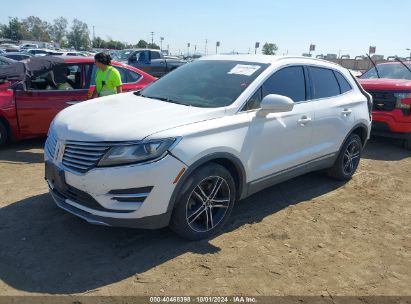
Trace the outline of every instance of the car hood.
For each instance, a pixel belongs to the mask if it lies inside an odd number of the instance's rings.
[[[185,106],[137,96],[132,93],[125,93],[118,95],[113,95],[83,102],[65,109],[57,115],[52,124],[52,131],[60,140],[90,141],[92,142],[103,141],[131,141],[140,140],[155,133],[188,124],[221,117],[225,115],[225,108],[201,108]]]
[[[358,79],[359,83],[362,85],[365,90],[411,90],[411,80],[399,79],[378,78],[380,79]]]

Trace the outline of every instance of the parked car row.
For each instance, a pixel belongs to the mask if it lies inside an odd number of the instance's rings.
[[[410,149],[411,119],[411,63],[399,61],[377,65],[357,79],[346,69],[336,64],[318,59],[244,55],[205,57],[183,66],[157,80],[143,71],[124,63],[112,61],[122,76],[124,94],[109,96],[86,102],[94,88],[94,62],[93,58],[48,56],[29,59],[27,65],[34,63],[29,77],[19,81],[7,78],[0,86],[0,142],[5,142],[8,136],[19,139],[48,135],[45,147],[45,174],[52,197],[59,207],[93,224],[153,229],[169,226],[178,234],[188,239],[202,239],[216,234],[227,221],[235,202],[271,185],[310,171],[325,169],[329,176],[342,180],[349,180],[357,169],[363,149],[371,133],[405,139],[406,147]],[[127,63],[143,56],[141,50],[129,50]],[[71,85],[70,90],[58,90],[60,83]],[[52,62],[41,67],[38,62]]]

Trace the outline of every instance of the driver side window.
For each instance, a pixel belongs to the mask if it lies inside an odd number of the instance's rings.
[[[305,79],[304,71],[302,66],[289,66],[281,69],[277,71],[266,80],[263,85],[248,101],[244,110],[252,110],[260,108],[261,100],[267,95],[272,94],[276,94],[286,96],[291,98],[295,102],[306,100],[306,96]]]

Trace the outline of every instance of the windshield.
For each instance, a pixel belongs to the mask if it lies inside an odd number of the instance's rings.
[[[121,51],[116,51],[111,53],[113,60],[122,61],[127,61],[129,57],[133,51],[134,50],[123,50]]]
[[[398,79],[402,79],[411,80],[411,72],[404,66],[400,63],[393,63],[391,64],[381,64],[377,65],[377,67],[380,78]],[[377,73],[375,69],[375,67],[373,67],[373,68],[369,70],[360,77],[362,79],[374,79],[379,78]],[[407,66],[411,68],[411,64],[409,63],[405,63]]]
[[[141,96],[197,107],[203,107],[212,108],[228,106],[234,102],[239,96],[268,66],[268,64],[249,62],[214,60],[200,60],[182,66],[158,80],[140,92]]]

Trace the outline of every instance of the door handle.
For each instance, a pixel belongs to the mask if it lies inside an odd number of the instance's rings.
[[[304,116],[302,117],[297,121],[301,124],[299,125],[302,125],[303,126],[312,121],[312,119],[310,117]]]
[[[346,116],[350,115],[352,112],[352,110],[347,108],[343,110],[342,113],[343,114]]]
[[[82,101],[71,100],[73,101],[66,101],[66,104],[70,105],[74,105],[81,102]]]

